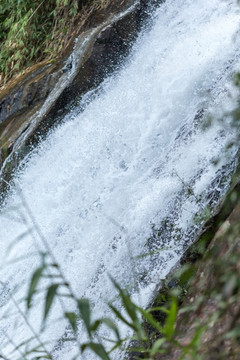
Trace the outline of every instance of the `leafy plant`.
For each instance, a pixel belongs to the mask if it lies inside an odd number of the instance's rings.
[[[37,62],[44,60],[51,60],[60,55],[69,39],[75,23],[83,24],[90,13],[97,9],[103,8],[109,5],[109,0],[44,0],[40,1],[34,0],[1,0],[0,7],[0,40],[1,44],[0,53],[0,86],[11,78],[15,74]]]

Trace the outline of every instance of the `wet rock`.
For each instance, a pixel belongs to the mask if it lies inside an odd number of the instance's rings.
[[[44,64],[37,69],[34,67],[30,73],[26,74],[11,82],[7,88],[0,92],[0,123],[7,120],[10,117],[18,113],[25,111],[35,103],[45,99],[48,95],[52,89],[57,78],[56,73],[54,77],[51,73],[53,66]]]
[[[136,13],[134,12],[129,14],[122,19],[108,26],[98,34],[87,56],[80,69],[71,83],[62,93],[51,110],[47,115],[48,121],[53,122],[54,117],[60,114],[62,115],[67,112],[65,109],[68,104],[74,101],[74,100],[93,88],[99,85],[106,75],[109,75],[120,63],[128,53],[131,45],[137,34],[137,20]]]

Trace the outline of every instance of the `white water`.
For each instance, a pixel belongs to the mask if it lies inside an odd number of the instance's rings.
[[[206,132],[201,130],[201,117],[197,116],[202,110],[220,114],[233,106],[234,100],[228,95],[233,92],[230,75],[238,68],[239,28],[239,9],[233,0],[168,0],[159,9],[154,16],[152,29],[139,37],[131,55],[121,71],[104,82],[100,92],[81,114],[76,108],[66,119],[31,155],[16,180],[35,219],[77,295],[91,298],[95,304],[93,312],[98,316],[106,312],[105,301],[114,298],[113,288],[108,277],[108,272],[124,286],[134,283],[133,266],[138,284],[139,300],[143,306],[148,303],[155,288],[177,262],[186,244],[193,240],[193,236],[199,229],[199,225],[194,225],[193,218],[196,213],[201,213],[209,201],[215,206],[229,183],[220,180],[226,175],[224,165],[228,160],[224,158],[216,167],[211,162],[224,152],[224,147],[232,136],[231,130],[216,122]],[[6,249],[11,242],[27,228],[32,227],[28,212],[22,205],[18,193],[13,188],[2,210],[0,234],[0,263],[28,254],[27,258],[18,263],[6,266],[1,271],[1,279],[5,284],[2,296],[2,313],[6,312],[7,307],[4,303],[4,293],[21,284],[15,295],[16,299],[24,298],[29,277],[39,262],[37,257],[29,256],[35,249],[35,238],[40,248],[45,250],[35,229],[16,245],[6,259]],[[17,344],[31,335],[30,330],[19,317],[15,325],[13,318],[1,321],[0,340],[2,353],[6,355],[12,348],[5,334]],[[47,347],[52,350],[56,339],[64,335],[66,322],[53,323],[60,316],[61,308],[56,304],[48,331],[41,337],[52,341]],[[130,259],[147,252],[146,241],[153,232],[153,225],[162,232],[163,236],[151,243],[151,249],[164,249],[160,253],[134,261]],[[76,349],[71,343],[54,350],[55,359],[70,359]],[[41,320],[42,305],[36,304],[29,317],[31,325],[37,330]],[[171,232],[162,225],[166,218],[175,225]],[[194,196],[189,193],[189,186],[194,192]],[[5,209],[16,207],[9,212]],[[201,193],[203,199],[197,201]]]

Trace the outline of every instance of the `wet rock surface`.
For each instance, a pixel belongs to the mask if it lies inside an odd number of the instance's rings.
[[[49,65],[40,65],[40,68],[35,70],[34,68],[29,74],[27,74],[23,80],[19,79],[20,80],[15,81],[16,85],[8,94],[7,90],[3,92],[3,96],[0,92],[1,97],[0,110],[0,123],[12,116],[25,110],[33,105],[33,104],[45,99],[53,88],[56,81],[56,72],[52,74],[53,66]]]

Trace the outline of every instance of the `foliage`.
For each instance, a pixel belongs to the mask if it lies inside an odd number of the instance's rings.
[[[46,59],[52,59],[61,53],[69,38],[75,22],[84,20],[93,10],[105,7],[109,2],[109,0],[44,0],[40,1],[34,0],[1,0],[0,5],[0,41],[1,45],[0,54],[0,86],[2,81],[5,82],[15,74],[27,67],[31,66],[34,62]]]

